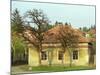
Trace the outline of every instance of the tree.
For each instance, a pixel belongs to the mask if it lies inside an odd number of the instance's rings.
[[[37,49],[39,53],[39,62],[41,65],[41,58],[40,54],[42,50],[42,43],[44,39],[43,36],[44,38],[44,32],[48,30],[48,24],[49,26],[48,22],[49,23],[48,19],[45,14],[44,14],[42,10],[32,9],[34,10],[31,10],[27,11],[27,16],[33,23],[33,25],[34,27],[29,26],[31,27],[32,34],[35,35],[33,36],[30,36],[34,38],[34,36],[35,36],[36,41],[35,39],[33,43],[32,41],[32,43]]]
[[[67,21],[65,24],[66,25],[68,25]]]
[[[26,46],[27,47],[25,42],[23,38],[24,37],[19,36],[14,32],[13,31],[12,37],[12,41],[11,45],[12,51],[12,55],[15,61],[17,61],[25,59],[24,55],[25,53],[26,48],[27,50]],[[23,56],[22,57],[22,55],[23,55]],[[17,59],[16,60],[16,58],[17,58]],[[12,58],[12,60],[13,60],[13,59]]]
[[[57,21],[56,20],[55,25],[58,25],[59,22]]]
[[[24,30],[24,23],[22,17],[20,15],[18,10],[16,9],[15,9],[12,14],[11,17],[11,48],[12,52],[11,50],[12,54],[12,58],[14,58],[12,60],[17,58],[20,59],[21,57],[18,58],[17,56],[19,56],[20,54],[20,56],[25,53],[26,48],[27,48],[25,41],[24,41],[22,36],[19,34],[22,34]]]
[[[82,30],[85,32],[89,31],[89,28],[85,27],[84,26]]]
[[[94,57],[96,53],[96,42],[91,42],[93,43],[89,43],[89,65],[93,65],[95,61],[94,59],[96,59]]]
[[[48,25],[48,30],[54,27],[54,25]]]
[[[82,28],[81,27],[78,29],[82,31]]]
[[[18,33],[22,33],[23,31],[24,23],[21,16],[20,15],[18,10],[16,8],[12,14],[11,19],[11,25],[12,31],[16,31]]]
[[[65,53],[66,49],[68,50],[70,57],[70,67],[72,64],[72,52],[74,47],[75,49],[78,45],[78,38],[79,38],[78,34],[76,34],[74,30],[69,26],[60,26],[60,29],[58,38],[61,44],[63,51],[63,55]],[[62,62],[63,64],[63,60],[62,58]]]
[[[64,24],[61,22],[56,21],[55,24],[55,26]]]

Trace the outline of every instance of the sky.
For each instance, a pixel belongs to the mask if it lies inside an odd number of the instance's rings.
[[[26,12],[35,8],[35,9],[39,9],[43,10],[43,11],[47,16],[51,24],[54,24],[56,21],[66,23],[64,22],[71,23],[72,26],[77,28],[86,26],[87,27],[91,27],[91,25],[95,25],[95,6],[84,5],[80,5],[64,4],[60,4],[48,3],[44,3],[30,2],[14,1],[12,1],[12,13],[16,8],[21,12],[19,13],[23,16]]]

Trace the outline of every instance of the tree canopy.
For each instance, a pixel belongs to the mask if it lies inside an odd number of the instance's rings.
[[[19,13],[18,9],[15,9],[12,14],[11,17],[11,25],[12,31],[17,31],[15,32],[21,33],[23,31],[24,23],[23,19],[22,18]]]

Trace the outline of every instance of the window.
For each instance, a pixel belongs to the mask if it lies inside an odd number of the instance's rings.
[[[42,51],[41,54],[41,60],[46,60],[47,58],[47,56],[46,51]]]
[[[59,51],[58,55],[58,59],[61,60],[63,59],[63,51]]]
[[[73,52],[73,60],[77,60],[78,58],[78,51],[76,50],[74,51]]]

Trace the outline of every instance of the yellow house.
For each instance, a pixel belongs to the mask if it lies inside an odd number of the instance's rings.
[[[82,34],[82,32],[78,31],[80,30],[77,30],[80,35],[82,35],[82,37],[80,38],[79,42],[78,47],[73,49],[71,52],[71,57],[69,54],[67,48],[63,54],[63,51],[60,43],[55,40],[57,39],[53,37],[57,34],[57,30],[59,30],[59,26],[56,27],[55,27],[49,30],[45,36],[46,38],[48,35],[48,39],[47,37],[46,40],[42,45],[42,50],[40,54],[37,49],[36,47],[31,44],[28,45],[28,51],[29,49],[28,56],[29,54],[28,59],[28,64],[31,66],[47,65],[64,65],[69,66],[70,64],[71,63],[73,64],[71,65],[82,66],[87,66],[89,63],[90,53],[89,55],[90,51],[90,47],[89,49],[90,45],[90,40],[87,39],[89,38],[84,37]],[[39,60],[41,60],[41,64],[40,65]],[[39,58],[39,54],[40,56],[42,58]],[[71,58],[71,62],[70,61]]]

